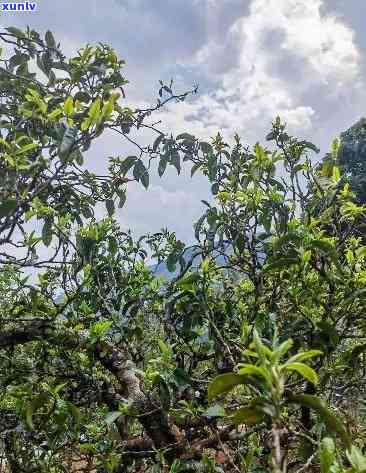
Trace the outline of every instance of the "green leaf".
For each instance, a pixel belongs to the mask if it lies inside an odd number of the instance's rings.
[[[133,176],[138,182],[142,174],[146,172],[146,168],[142,161],[140,159],[135,162],[133,172]]]
[[[286,190],[283,184],[277,180],[273,178],[271,178],[270,180],[269,178],[269,183],[273,186],[277,188],[279,190],[283,192],[286,192]]]
[[[254,425],[260,423],[264,419],[264,414],[254,407],[252,406],[245,406],[235,411],[235,412],[231,417],[230,415],[230,420],[236,425],[246,424],[249,425]]]
[[[331,473],[334,471],[333,469],[336,462],[336,449],[334,441],[332,438],[324,437],[326,438],[322,439],[321,446],[319,452],[321,473]],[[336,469],[334,473],[336,473]]]
[[[212,380],[208,387],[208,399],[211,400],[218,395],[228,393],[238,385],[246,383],[246,377],[235,373],[225,373],[218,376]]]
[[[264,270],[266,272],[270,271],[277,270],[289,269],[292,265],[300,263],[298,262],[300,261],[296,258],[286,257],[281,257],[274,259],[265,265]]]
[[[114,201],[113,199],[107,199],[105,203],[108,214],[110,217],[114,214],[115,210],[115,206]]]
[[[217,195],[219,191],[219,183],[215,182],[214,182],[211,187],[211,191],[213,195]]]
[[[28,68],[28,64],[26,63],[24,63],[17,68],[16,75],[21,76],[28,76],[29,71]]]
[[[273,132],[268,133],[266,136],[266,140],[269,141],[274,140],[276,136],[275,132],[271,131]]]
[[[319,350],[309,350],[302,352],[298,353],[290,358],[288,359],[287,363],[301,362],[309,359],[315,357],[320,356],[324,353],[323,352]]]
[[[31,430],[34,430],[35,428],[33,420],[34,414],[38,409],[42,407],[46,404],[48,399],[48,395],[46,393],[43,393],[39,394],[28,403],[26,407],[25,413],[25,417],[26,423]]]
[[[177,170],[178,175],[180,174],[181,168],[179,152],[175,150],[175,151],[172,152],[170,161],[171,163]]]
[[[331,146],[331,154],[333,158],[333,159],[335,162],[338,158],[339,152],[341,148],[341,143],[339,138],[336,138],[332,141]]]
[[[145,166],[141,160],[139,160],[135,163],[133,171],[133,175],[136,180],[141,182],[145,188],[147,188],[149,184],[149,175],[147,170]]]
[[[29,403],[28,403],[25,414],[25,417],[26,423],[31,430],[34,430],[35,428],[33,421],[34,406],[32,402],[31,402]]]
[[[303,363],[298,362],[294,362],[289,364],[287,362],[284,366],[287,371],[294,371],[298,372],[301,376],[309,381],[313,384],[316,385],[319,381],[317,373],[310,367],[307,365]]]
[[[166,157],[162,157],[159,162],[158,169],[158,173],[159,177],[162,177],[166,169],[168,162],[165,158]]]
[[[256,351],[258,354],[262,364],[266,362],[267,359],[272,359],[273,355],[273,351],[263,343],[256,329],[254,329],[253,332],[253,341],[250,347],[254,346]]]
[[[162,353],[166,355],[169,355],[170,353],[169,347],[167,346],[163,340],[159,339],[158,341],[158,345],[161,352]]]
[[[175,381],[178,386],[186,386],[190,384],[191,384],[191,379],[189,375],[181,368],[178,367],[174,369],[173,374]]]
[[[194,136],[188,133],[184,133],[177,135],[176,140],[190,140],[190,141],[194,140]]]
[[[13,35],[19,38],[24,38],[25,36],[23,32],[19,29],[15,27],[8,27],[4,29]]]
[[[199,240],[199,236],[204,222],[206,218],[206,214],[203,214],[194,225],[195,237],[198,241]]]
[[[71,153],[70,157],[71,161],[74,161],[74,159],[79,166],[80,166],[83,164],[84,160],[83,156],[80,150],[77,148],[76,150]]]
[[[303,164],[298,164],[295,166],[294,166],[293,170],[293,174],[295,174],[299,172],[300,171],[306,170],[306,164],[302,163]]]
[[[119,200],[118,207],[121,208],[123,207],[126,201],[126,192],[121,192],[123,193],[119,194]]]
[[[76,142],[77,133],[77,129],[74,127],[67,127],[65,130],[59,149],[59,156],[62,163],[68,162],[67,161],[73,147]]]
[[[334,246],[332,242],[327,240],[324,238],[320,239],[313,240],[312,245],[325,253],[333,253],[334,251]]]
[[[203,152],[203,153],[207,154],[211,154],[212,152],[212,147],[209,143],[205,142],[200,142],[200,148]]]
[[[120,171],[122,174],[124,176],[136,162],[138,158],[135,156],[128,156],[128,157],[124,159],[120,166]]]
[[[73,99],[70,95],[66,100],[64,104],[64,111],[67,116],[71,116],[73,114],[74,110],[74,104]]]
[[[26,153],[35,149],[38,148],[38,144],[36,143],[30,143],[26,145],[21,147],[22,148],[15,153],[15,156],[18,156],[26,154]]]
[[[174,272],[176,269],[176,265],[178,258],[174,253],[170,253],[166,260],[166,266],[169,272]]]
[[[347,457],[352,466],[354,467],[357,472],[361,473],[366,471],[366,458],[359,449],[354,445],[352,445],[350,449],[346,452]]]
[[[166,381],[160,376],[158,376],[156,381],[157,381],[158,386],[159,390],[159,396],[162,406],[165,410],[169,410],[171,406],[171,396],[169,387]]]
[[[16,199],[15,199],[9,198],[11,199],[6,199],[1,202],[0,205],[0,218],[6,217],[10,214],[15,210],[17,206],[17,202]]]
[[[107,425],[112,425],[120,416],[121,418],[122,412],[118,411],[113,411],[108,413],[104,420]]]
[[[243,364],[245,365],[240,364],[241,367],[239,371],[239,374],[245,376],[243,375],[251,376],[260,377],[264,379],[268,382],[270,382],[270,375],[268,371],[264,368],[262,367],[249,364]]]
[[[301,260],[304,264],[308,263],[311,259],[312,255],[312,251],[310,250],[305,250],[301,256]]]
[[[304,140],[304,141],[299,142],[299,144],[306,148],[311,150],[315,152],[315,153],[319,153],[320,150],[312,143]]]
[[[366,352],[366,342],[365,344],[361,344],[357,345],[350,350],[351,351],[346,352],[345,357],[349,363],[349,361],[355,361],[362,353]]]
[[[110,329],[113,324],[113,321],[109,320],[105,320],[103,321],[99,321],[94,323],[90,326],[89,331],[91,338],[99,339],[103,339],[106,335],[107,333]]]
[[[169,470],[169,473],[181,473],[182,471],[182,467],[184,470],[184,465],[181,460],[176,459],[172,464]],[[153,470],[152,468],[151,473],[160,473],[160,466],[159,469],[155,468],[158,465],[154,465]]]
[[[140,180],[142,184],[145,188],[146,189],[148,188],[149,184],[149,176],[148,172],[145,172],[145,173],[141,175]]]
[[[272,359],[275,361],[279,361],[288,351],[293,345],[293,340],[291,339],[287,339],[289,340],[284,341],[280,346],[275,349],[273,354]]]
[[[159,135],[155,140],[153,144],[153,150],[155,153],[161,143],[165,136],[164,134],[159,134]]]
[[[88,115],[89,115],[91,125],[92,124],[96,124],[98,121],[101,114],[101,101],[100,97],[97,97],[91,105],[89,109]]]
[[[198,273],[194,272],[196,273],[192,273],[187,276],[179,281],[178,280],[177,286],[185,290],[188,290],[192,288],[196,282],[198,282],[201,278],[201,277]]]
[[[53,390],[53,394],[58,394],[66,385],[67,387],[67,383],[63,383],[56,385],[56,386]]]
[[[341,176],[340,171],[340,169],[336,166],[334,166],[333,169],[332,178],[333,182],[338,182]]]
[[[71,413],[74,418],[75,422],[80,425],[81,415],[79,408],[74,405],[75,404],[69,403],[69,408]]]
[[[351,446],[351,440],[346,428],[342,421],[331,411],[322,399],[316,396],[304,394],[305,395],[293,395],[289,392],[288,397],[289,402],[293,402],[309,408],[314,410],[326,424],[329,431],[329,433],[337,433],[342,439],[347,446]]]
[[[249,357],[258,358],[258,354],[255,352],[251,350],[247,349],[246,349],[242,351],[242,354],[245,356]]]
[[[55,48],[56,46],[56,42],[53,35],[51,31],[47,31],[45,35],[45,39],[47,46],[51,48]]]
[[[321,330],[322,334],[323,335],[330,341],[333,346],[336,346],[338,343],[340,338],[335,326],[332,321],[323,320],[317,323],[317,327]]]
[[[17,66],[26,64],[29,59],[29,56],[26,54],[19,53],[12,56],[9,61],[10,65],[14,67]]]
[[[93,217],[93,211],[90,206],[85,206],[81,208],[82,215],[87,219]]]
[[[363,246],[361,247],[356,250],[356,254],[358,258],[365,258],[366,256],[366,246]]]
[[[50,218],[46,218],[42,229],[42,240],[44,244],[44,245],[48,247],[51,243],[52,239],[52,228],[53,220]]]
[[[208,171],[208,176],[211,183],[212,183],[216,180],[217,176],[217,159],[215,155],[211,154],[210,153],[207,163]]]
[[[204,416],[207,417],[213,418],[216,417],[225,417],[226,413],[224,407],[220,405],[216,404],[207,409],[204,413]]]
[[[118,249],[118,244],[117,239],[113,237],[109,237],[108,242],[108,248],[111,254],[114,255],[117,253]]]

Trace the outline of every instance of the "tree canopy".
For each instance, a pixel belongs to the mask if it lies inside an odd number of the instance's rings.
[[[207,143],[187,132],[174,136],[160,132],[153,114],[168,102],[184,100],[190,92],[176,93],[170,84],[161,83],[156,104],[143,110],[126,105],[124,63],[108,45],[86,46],[71,58],[66,58],[50,31],[43,37],[35,31],[9,28],[0,34],[7,53],[0,61],[1,129],[0,194],[0,437],[4,471],[15,472],[147,472],[297,472],[308,471],[361,473],[366,471],[365,440],[366,248],[362,232],[366,208],[356,197],[344,171],[338,139],[325,159],[315,162],[316,145],[289,135],[279,117],[274,120],[265,145],[247,146],[237,134],[230,144],[219,132]],[[191,175],[202,173],[212,186],[204,214],[194,223],[195,243],[189,248],[168,230],[135,238],[121,229],[115,218],[115,207],[124,205],[130,186],[138,182],[147,188],[154,161],[161,178],[167,166],[191,168]],[[116,133],[137,151],[135,155],[119,155],[106,159],[106,175],[92,174],[83,155],[105,131]],[[164,262],[174,278],[157,277],[146,261]],[[137,133],[144,128],[156,134],[150,146],[140,146]],[[94,209],[103,203],[108,215],[98,221]]]
[[[345,175],[347,176],[351,184],[353,190],[356,194],[358,200],[363,204],[366,202],[365,190],[366,142],[366,119],[362,118],[347,130],[342,133],[341,138],[342,147],[339,154],[339,162]]]

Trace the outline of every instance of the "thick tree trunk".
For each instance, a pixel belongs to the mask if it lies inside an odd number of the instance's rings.
[[[127,350],[104,343],[91,344],[87,337],[61,326],[56,326],[51,322],[43,320],[33,320],[15,329],[3,330],[0,334],[0,349],[39,340],[50,343],[59,345],[69,349],[83,349],[92,353],[109,372],[115,376],[119,384],[118,394],[122,396],[131,404],[137,414],[138,419],[147,434],[151,439],[155,448],[159,449],[169,447],[177,446],[179,439],[177,434],[178,429],[170,425],[166,414],[158,401],[152,399],[142,388],[140,379],[136,374],[136,367],[129,357]]]

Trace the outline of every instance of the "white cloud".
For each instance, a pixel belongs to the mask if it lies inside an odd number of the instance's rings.
[[[192,76],[201,83],[201,91],[190,101],[173,105],[171,110],[161,112],[162,126],[167,132],[188,130],[203,138],[208,138],[220,130],[229,138],[236,130],[249,142],[261,139],[278,113],[290,124],[295,133],[303,136],[306,131],[316,144],[349,125],[365,110],[365,95],[359,92],[361,60],[352,29],[345,24],[344,20],[324,13],[322,0],[197,0],[162,2],[147,2],[143,0],[110,0],[103,3],[92,0],[88,6],[88,15],[74,8],[74,18],[81,21],[64,22],[74,1],[55,2],[39,1],[43,4],[33,26],[41,25],[43,31],[51,27],[67,54],[74,54],[79,47],[87,42],[94,44],[99,40],[109,42],[129,60],[126,72],[132,83],[126,88],[127,96],[125,103],[135,106],[152,97],[155,79],[171,73],[166,67],[176,60],[180,66],[177,71],[187,84],[193,82]],[[200,199],[208,199],[207,181],[196,174],[193,180],[183,174],[177,179],[174,172],[160,180],[154,179],[148,193],[138,185],[129,187],[126,207],[118,212],[121,224],[135,229],[137,234],[157,230],[162,226],[177,230],[181,238],[188,239],[192,236],[192,222],[201,214]],[[91,171],[105,173],[108,155],[128,155],[131,151],[120,138],[109,133],[97,140],[85,160]],[[188,5],[185,16],[166,17],[166,5]],[[346,1],[340,10],[352,21],[352,9]],[[138,140],[145,143],[150,140],[149,134],[143,134]],[[233,19],[242,3],[241,16],[232,24]],[[137,28],[144,31],[140,39],[133,36]],[[24,16],[3,21],[25,22]],[[52,26],[48,25],[52,8]],[[105,214],[104,206],[100,211],[100,216]],[[190,17],[198,21],[187,22]],[[358,0],[348,0],[355,5]]]
[[[319,0],[303,1],[293,0],[264,2],[263,0],[258,0],[258,6],[264,11],[266,4],[271,3],[271,15],[274,15],[277,9],[277,24],[286,33],[282,47],[286,51],[294,52],[309,62],[318,79],[335,82],[336,86],[340,86],[355,80],[359,72],[360,60],[360,55],[355,45],[353,31],[334,16],[321,16],[321,7],[323,2]],[[282,4],[280,8],[277,7]]]
[[[212,40],[203,45],[195,54],[191,62],[184,64],[189,67],[196,66],[201,71],[206,70],[208,78],[217,82],[216,90],[200,95],[191,102],[176,107],[171,111],[163,112],[164,122],[174,129],[187,128],[200,135],[211,135],[219,130],[230,134],[234,131],[245,132],[246,138],[255,138],[258,131],[269,127],[271,120],[278,114],[285,119],[292,129],[305,131],[310,129],[318,113],[316,105],[307,103],[306,95],[322,87],[327,87],[325,101],[344,91],[344,87],[350,84],[354,88],[359,80],[361,65],[360,55],[355,43],[353,31],[336,17],[322,14],[323,0],[252,0],[248,15],[240,17],[227,33],[225,43],[219,44]],[[215,73],[215,63],[234,50],[238,52],[235,65],[226,70]],[[208,14],[213,28],[217,21],[213,21],[215,6],[212,2]],[[292,77],[288,68],[295,63],[296,78]],[[214,37],[208,30],[208,38]]]
[[[118,219],[123,229],[133,228],[137,235],[149,232],[155,232],[160,231],[162,227],[166,227],[171,231],[175,231],[179,237],[186,241],[192,240],[193,232],[192,227],[194,222],[198,219],[202,212],[202,204],[200,205],[200,198],[207,197],[207,192],[204,186],[198,192],[192,185],[186,191],[179,189],[170,191],[165,189],[160,185],[151,185],[147,192],[139,185],[131,185],[128,189],[128,198],[126,207],[118,211]]]

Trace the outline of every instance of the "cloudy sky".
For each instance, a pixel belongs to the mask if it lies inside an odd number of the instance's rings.
[[[366,113],[365,63],[366,51],[366,36],[363,19],[366,15],[366,2],[362,0],[61,0],[38,0],[36,13],[0,13],[2,26],[29,26],[43,32],[50,28],[67,53],[71,53],[86,43],[106,42],[112,45],[127,62],[125,73],[130,82],[126,90],[130,103],[154,102],[159,79],[168,80],[172,77],[180,89],[185,90],[198,83],[200,92],[190,101],[177,105],[161,114],[165,130],[176,132],[187,131],[208,139],[219,130],[228,138],[238,131],[249,145],[262,140],[277,113],[288,123],[291,132],[305,138],[310,138],[325,153],[332,139]],[[192,222],[199,217],[202,207],[200,200],[209,197],[208,187],[202,178],[189,179],[188,172],[178,177],[170,171],[163,179],[153,178],[151,188],[146,192],[137,185],[129,188],[127,207],[119,212],[118,217],[123,226],[132,228],[137,234],[166,227],[177,232],[178,236],[186,241],[192,241]],[[122,142],[115,136],[99,140],[88,156],[88,165],[93,169],[103,169],[107,156],[128,153]]]

